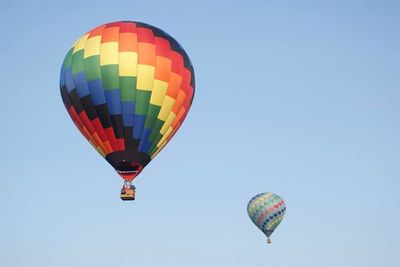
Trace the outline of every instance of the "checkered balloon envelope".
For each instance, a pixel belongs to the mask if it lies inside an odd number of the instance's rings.
[[[262,193],[253,197],[249,202],[247,207],[247,211],[250,218],[257,227],[266,235],[268,239],[268,243],[272,243],[270,237],[271,235],[281,222],[283,219],[286,211],[286,207],[285,203],[283,199],[277,195],[272,193]]]
[[[195,82],[193,66],[188,56],[179,43],[167,33],[151,25],[130,21],[122,21],[104,24],[93,29],[81,36],[68,51],[61,68],[60,83],[61,96],[67,111],[77,128],[88,141],[108,162],[126,182],[130,182],[137,177],[150,161],[162,150],[175,134],[185,119],[191,106],[195,90]]]

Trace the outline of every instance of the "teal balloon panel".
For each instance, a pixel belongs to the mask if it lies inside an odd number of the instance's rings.
[[[248,204],[247,209],[248,214],[250,218],[257,227],[269,238],[273,232],[281,222],[284,216],[286,211],[286,207],[285,203],[282,198],[275,194],[271,193],[261,193],[252,198]]]

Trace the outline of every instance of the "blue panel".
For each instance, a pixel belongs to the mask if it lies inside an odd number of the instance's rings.
[[[89,89],[87,83],[86,76],[84,72],[77,72],[73,77],[77,88],[77,92],[80,98],[82,98],[88,95],[89,95]]]
[[[69,68],[66,68],[64,72],[66,85],[68,93],[69,92],[71,92],[74,88],[75,90],[75,85],[73,79],[72,70],[69,66]]]
[[[60,88],[64,85],[65,85],[64,71],[64,67],[62,67],[60,74]]]
[[[106,103],[103,86],[102,82],[103,81],[99,79],[97,80],[90,81],[89,80],[88,85],[90,92],[91,97],[94,105],[97,105]]]
[[[135,103],[133,102],[122,102],[122,110],[123,126],[134,126],[134,117]]]
[[[134,121],[134,125],[133,138],[136,139],[140,139],[141,137],[144,126],[145,121],[146,117],[146,115],[141,115],[135,114]]]
[[[122,113],[121,106],[120,94],[120,90],[119,89],[115,89],[113,90],[105,91],[104,90],[105,94],[107,105],[109,112],[110,115],[117,115]]]
[[[141,140],[139,146],[139,151],[142,152],[146,153],[151,146],[151,144],[148,140],[149,137],[153,129],[145,128],[142,134]]]

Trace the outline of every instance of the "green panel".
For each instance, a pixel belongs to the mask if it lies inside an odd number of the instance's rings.
[[[85,69],[87,80],[90,81],[101,79],[100,60],[100,56],[98,55],[94,56],[92,56],[85,59]]]
[[[148,111],[148,115],[153,117],[157,118],[158,115],[160,111],[161,107],[156,105],[150,104],[149,107]]]
[[[135,114],[142,115],[146,115],[147,113],[148,108],[151,95],[151,91],[136,90],[136,101]]]
[[[147,128],[151,129],[156,121],[157,119],[157,117],[149,116],[149,114],[146,118],[145,124],[145,128]]]
[[[155,124],[152,128],[152,132],[149,138],[149,141],[152,143],[154,143],[154,139],[160,134],[159,132],[161,129],[164,123],[164,121],[157,119],[156,123]]]
[[[156,149],[156,148],[153,144],[152,146],[148,151],[147,153],[150,157],[155,153]]]
[[[113,64],[109,65],[101,66],[101,73],[103,84],[104,90],[120,89],[119,88],[119,68],[117,64]]]
[[[84,50],[80,50],[78,51],[72,55],[72,72],[75,76],[76,73],[83,72],[84,70]]]
[[[156,139],[155,138],[154,142],[150,142],[152,143],[151,149],[150,147],[149,152],[150,150],[149,155],[151,155],[158,149],[156,145],[157,145],[160,140],[162,139],[163,135],[159,134],[161,135],[158,135]]]
[[[157,145],[162,138],[164,136],[161,134],[160,133],[154,141],[153,145]]]
[[[68,52],[65,58],[64,57],[63,66],[65,68],[71,67],[72,63],[72,56],[73,48],[71,48]]]
[[[156,105],[150,104],[148,110],[146,119],[145,124],[145,128],[153,128],[154,125],[157,120],[157,117],[161,108],[161,107]]]
[[[124,101],[130,102],[134,102],[136,98],[136,77],[120,77],[119,80],[120,84],[121,96],[121,100]]]

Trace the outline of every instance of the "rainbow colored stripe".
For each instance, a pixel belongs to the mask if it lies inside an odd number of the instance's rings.
[[[268,237],[269,237],[279,224],[282,220],[286,211],[286,207],[284,201],[278,196],[272,193],[262,193],[252,198],[248,204],[247,209],[248,214],[251,219],[256,226]]]
[[[160,29],[143,23],[123,21],[101,25],[80,37],[74,44],[65,57],[61,70],[60,87],[62,98],[66,108],[75,125],[97,151],[127,180],[133,180],[140,172],[164,147],[174,135],[184,120],[190,108],[195,92],[194,72],[190,59],[177,41]]]

